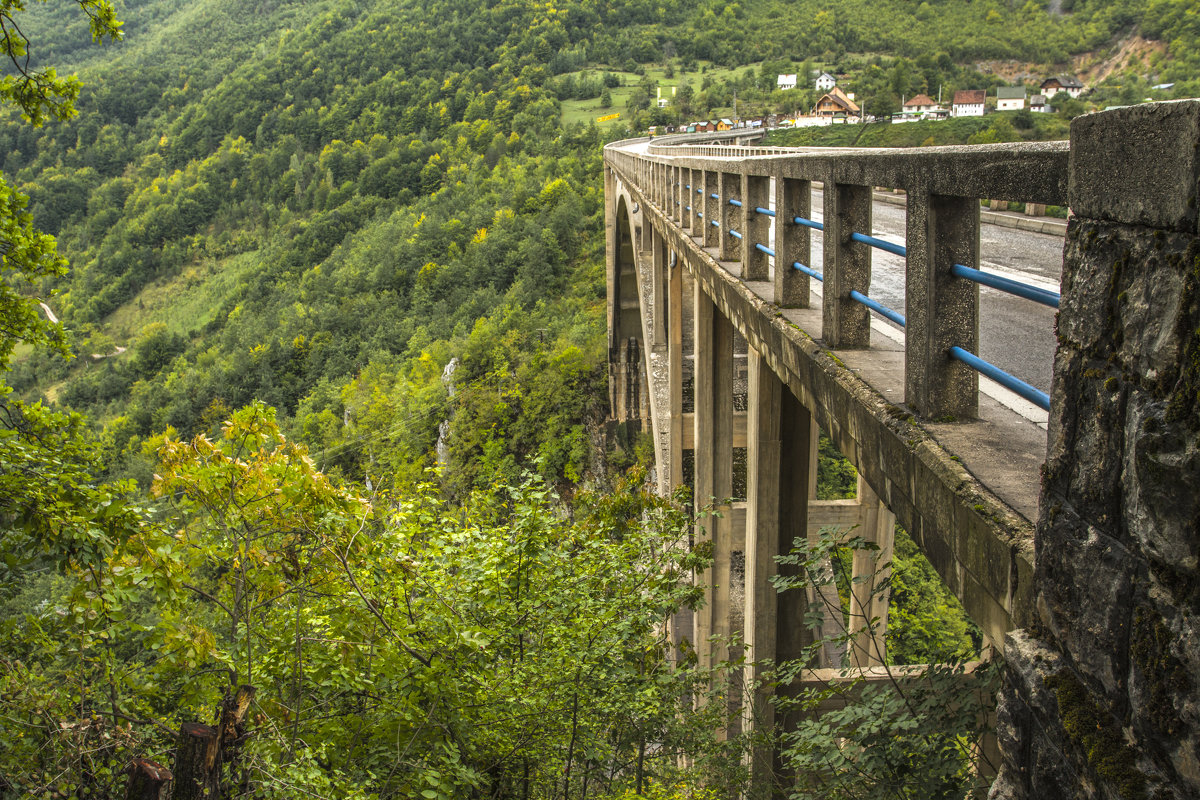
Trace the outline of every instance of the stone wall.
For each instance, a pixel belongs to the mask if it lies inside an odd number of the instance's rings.
[[[1003,762],[991,798],[1200,798],[1200,500],[1200,239],[1198,235],[1197,190],[1200,177],[1200,102],[1184,101],[1134,107],[1080,117],[1071,129],[1071,206],[1075,213],[1068,232],[1052,400],[1050,438],[1036,534],[1036,617],[1027,629],[1010,634],[1006,651],[1007,670],[998,721]]]

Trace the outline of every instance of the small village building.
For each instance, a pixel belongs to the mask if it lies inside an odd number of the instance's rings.
[[[1060,91],[1066,93],[1073,98],[1077,98],[1087,89],[1075,76],[1065,75],[1057,75],[1048,78],[1041,83],[1040,88],[1042,93],[1051,98]]]
[[[960,90],[955,92],[952,105],[952,117],[980,117],[984,115],[986,92],[982,89],[977,90]]]
[[[1040,93],[1030,96],[1030,109],[1032,112],[1041,113],[1053,112],[1053,108],[1048,105],[1047,99],[1046,95]]]
[[[837,83],[836,78],[826,72],[821,72],[815,82],[815,88],[819,91],[828,92],[834,88]]]
[[[818,100],[813,110],[813,116],[834,118],[857,122],[861,117],[861,110],[851,97],[835,86]]]
[[[903,110],[907,113],[923,114],[936,109],[937,103],[926,94],[920,94],[903,103]]]
[[[716,131],[727,131],[733,129],[734,125],[730,119],[726,118],[721,118],[716,124]]]
[[[1025,107],[1025,103],[1026,95],[1024,87],[997,87],[997,103],[996,107],[997,111],[1011,111],[1020,110]]]
[[[779,74],[777,77],[777,89],[782,90],[790,90],[796,88],[798,78],[797,74]]]

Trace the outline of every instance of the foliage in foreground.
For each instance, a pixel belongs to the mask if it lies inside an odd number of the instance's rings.
[[[299,447],[283,439],[269,409],[255,404],[232,415],[219,438],[161,439],[156,492],[166,501],[155,520],[146,517],[105,563],[98,583],[87,570],[67,570],[63,580],[29,577],[4,607],[0,628],[6,715],[0,769],[14,793],[118,795],[124,766],[133,755],[170,762],[171,732],[189,718],[207,722],[222,693],[238,683],[257,686],[251,737],[228,784],[241,796],[416,797],[597,795],[672,774],[679,753],[702,754],[715,720],[677,713],[685,696],[700,689],[704,675],[668,664],[664,619],[701,597],[689,580],[696,558],[677,540],[690,521],[677,505],[645,494],[637,476],[610,494],[579,493],[567,508],[533,475],[518,486],[496,486],[454,508],[428,484],[403,497],[365,497],[329,482]],[[20,614],[24,599],[45,592],[52,598],[32,613]]]
[[[793,800],[954,799],[986,790],[987,782],[976,762],[982,756],[977,745],[987,733],[999,676],[994,663],[965,661],[972,654],[963,646],[964,632],[951,626],[939,636],[926,631],[927,641],[907,643],[910,649],[937,663],[914,667],[897,666],[888,659],[876,669],[884,680],[868,680],[868,672],[849,668],[841,680],[830,682],[813,681],[808,666],[827,645],[848,653],[855,634],[853,621],[844,607],[831,609],[847,623],[841,631],[817,636],[802,658],[778,666],[773,677],[781,683],[807,682],[796,694],[777,696],[778,713],[799,720],[793,729],[778,733],[781,758],[787,775],[799,776],[785,784]],[[836,583],[844,604],[850,593],[857,594],[860,607],[870,607],[870,597],[893,590],[893,579],[899,574],[914,577],[912,554],[907,552],[903,568],[894,572],[892,558],[861,537],[826,529],[815,543],[797,539],[793,552],[778,561],[795,571],[774,580],[779,591],[794,591]],[[839,570],[855,552],[873,554],[874,574],[853,579]],[[903,620],[914,631],[921,614],[913,607]],[[823,616],[811,609],[806,621],[816,632]],[[881,620],[865,621],[869,630],[875,630]]]

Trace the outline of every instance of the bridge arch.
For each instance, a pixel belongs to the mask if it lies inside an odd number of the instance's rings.
[[[617,423],[617,437],[626,440],[637,434],[651,418],[645,352],[641,290],[639,283],[638,242],[642,235],[642,223],[639,205],[632,201],[624,187],[614,185],[615,209],[608,226],[607,271],[609,329],[610,399],[613,420]]]

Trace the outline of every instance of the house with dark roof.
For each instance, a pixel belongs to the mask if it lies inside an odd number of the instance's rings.
[[[957,117],[983,116],[987,91],[980,89],[978,90],[959,90],[955,92],[952,105],[952,116]]]
[[[1087,89],[1075,76],[1065,75],[1057,75],[1050,77],[1043,81],[1039,88],[1048,97],[1052,97],[1059,92],[1064,92],[1073,98],[1077,98]]]
[[[1026,96],[1024,87],[997,87],[997,98],[996,111],[1012,111],[1024,109]]]
[[[1030,111],[1037,113],[1042,113],[1053,112],[1054,109],[1049,105],[1046,95],[1038,93],[1030,97]]]

